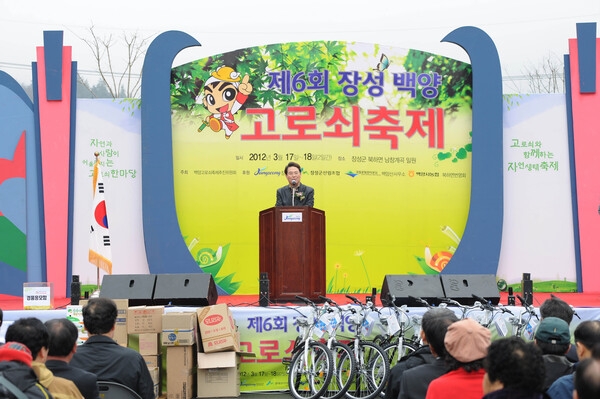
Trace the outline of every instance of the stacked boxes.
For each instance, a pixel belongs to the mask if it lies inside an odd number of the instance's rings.
[[[227,352],[198,353],[198,370],[197,381],[198,393],[197,397],[202,398],[229,397],[236,397],[240,395],[240,377],[239,373],[240,357],[239,353],[232,351],[225,351]]]
[[[232,315],[226,304],[218,304],[197,309],[201,341],[200,351],[198,355],[197,394],[198,398],[235,397],[240,396],[240,379],[239,375],[240,353],[240,345],[239,334]]]
[[[162,326],[162,332],[161,337],[163,346],[191,346],[195,344],[198,333],[198,329],[197,314],[194,312],[171,312],[163,315]]]
[[[195,396],[195,391],[196,357],[197,350],[196,346],[198,325],[196,313],[193,311],[188,312],[171,312],[163,315],[162,324],[161,343],[166,349],[168,375],[167,376],[167,399],[189,399]]]
[[[197,350],[196,346],[172,346],[167,348],[166,357],[167,355],[166,366],[168,371],[167,376],[167,399],[190,399],[195,397],[196,361]]]
[[[161,394],[161,342],[160,338],[162,330],[162,318],[164,311],[164,306],[135,306],[127,308],[127,334],[138,334],[138,350],[145,360],[153,380],[155,397],[158,398]]]
[[[206,353],[229,351],[240,351],[239,341],[239,337],[233,316],[226,304],[219,304],[200,308],[197,310],[201,341],[202,345],[200,351]]]

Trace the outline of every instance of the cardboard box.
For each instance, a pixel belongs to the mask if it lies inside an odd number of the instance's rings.
[[[157,333],[162,333],[162,316],[164,312],[164,306],[134,306],[127,309],[127,333],[130,334]]]
[[[161,385],[162,386],[160,367],[155,367],[153,368],[149,368],[150,374],[153,382],[154,390],[154,397],[155,399],[160,397],[162,393]]]
[[[197,309],[199,327],[202,346],[201,351],[207,353],[226,351],[239,351],[239,335],[237,335],[237,330],[234,319],[227,305],[225,304],[218,304]]]
[[[145,360],[146,364],[148,367],[148,369],[159,368],[163,367],[162,366],[162,357],[161,353],[156,355],[142,355],[143,359]]]
[[[195,396],[196,393],[195,388],[197,367],[196,369],[196,360],[197,350],[196,346],[174,346],[167,348],[166,354],[167,358],[166,362],[167,378],[167,399],[189,399]]]
[[[78,333],[77,345],[81,345],[87,340],[88,336],[87,332],[84,326],[82,312],[82,305],[67,305],[67,318],[77,327]]]
[[[138,350],[141,355],[157,355],[161,353],[161,349],[160,334],[154,333],[146,333],[138,335],[139,339],[139,348]]]
[[[198,353],[197,395],[200,398],[231,397],[236,397],[240,396],[240,377],[239,373],[240,359],[240,354],[231,351],[226,352],[204,353]]]
[[[196,374],[194,373],[184,376],[179,375],[174,377],[170,372],[167,375],[167,399],[190,399],[196,396]]]
[[[114,301],[117,306],[117,317],[115,325],[115,332],[113,338],[119,345],[126,347],[128,346],[127,322],[127,318],[129,301],[128,299],[114,299]]]
[[[162,346],[190,346],[196,344],[198,325],[196,312],[172,312],[163,314],[162,325]]]

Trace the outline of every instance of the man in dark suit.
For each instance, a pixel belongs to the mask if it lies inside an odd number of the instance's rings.
[[[432,363],[424,364],[407,370],[402,374],[398,399],[424,399],[430,382],[444,374],[448,370],[444,359],[446,350],[445,351],[444,339],[449,325],[459,320],[453,313],[440,317],[436,317],[425,323],[425,317],[422,325],[424,337],[435,359]]]
[[[77,349],[78,330],[76,326],[69,320],[65,318],[55,319],[44,322],[49,333],[49,347],[46,365],[55,375],[73,381],[83,395],[85,399],[99,399],[99,394],[96,375],[85,370],[70,366],[70,361]]]
[[[89,337],[85,343],[79,346],[71,361],[71,365],[96,374],[98,381],[112,381],[125,385],[133,390],[144,399],[155,399],[153,380],[143,357],[133,349],[121,346],[113,339],[118,312],[116,304],[112,299],[92,297],[82,309],[83,321]]]
[[[291,162],[285,167],[284,172],[289,184],[278,189],[276,195],[276,202],[275,206],[314,206],[314,189],[308,186],[301,184],[302,170],[299,164],[295,162]]]

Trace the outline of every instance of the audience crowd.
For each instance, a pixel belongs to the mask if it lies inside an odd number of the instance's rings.
[[[385,392],[386,399],[437,399],[442,398],[481,399],[577,399],[600,398],[600,320],[586,320],[579,322],[573,333],[573,345],[569,327],[575,312],[568,304],[555,296],[544,302],[540,308],[541,320],[530,342],[518,336],[493,338],[490,330],[471,318],[458,319],[454,311],[447,308],[431,308],[424,313],[420,338],[424,345],[398,362],[392,369]],[[12,323],[5,332],[5,343],[0,344],[0,398],[99,399],[98,381],[113,381],[129,387],[143,399],[154,399],[153,383],[143,358],[134,350],[120,346],[113,340],[117,311],[114,301],[104,298],[92,298],[83,308],[83,321],[89,337],[83,345],[77,345],[78,330],[69,319],[54,319],[43,323],[37,318],[22,318]],[[3,314],[0,308],[0,327]]]

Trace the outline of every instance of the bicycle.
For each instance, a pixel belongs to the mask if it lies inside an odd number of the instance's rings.
[[[288,369],[288,384],[291,394],[297,399],[314,399],[319,398],[325,393],[328,388],[333,375],[333,359],[330,351],[325,344],[312,338],[315,325],[318,318],[318,310],[314,304],[306,298],[300,296],[296,296],[297,299],[301,300],[310,305],[309,314],[305,316],[296,318],[296,321],[299,327],[299,334],[296,339]],[[282,363],[287,363],[287,357]]]
[[[351,313],[348,318],[354,329],[354,335],[353,340],[350,344],[356,363],[356,374],[351,383],[346,395],[349,399],[371,399],[379,395],[385,387],[390,371],[388,358],[386,354],[380,346],[371,341],[365,339],[371,326],[373,321],[369,318],[369,312],[372,308],[372,304],[364,304],[356,298],[346,294],[346,297],[352,300],[354,304],[359,305],[357,310],[352,304],[346,309]]]
[[[531,340],[533,339],[534,334],[537,323],[538,317],[533,306],[528,304],[521,296],[517,295],[517,297],[521,303],[521,304],[524,309],[520,312],[518,317],[515,316],[510,318],[509,321],[513,326],[516,330],[513,335]],[[528,316],[526,320],[523,318],[526,313]]]
[[[409,311],[406,304],[399,307],[395,304],[395,297],[388,293],[390,297],[389,301],[382,298],[382,302],[392,313],[387,317],[380,314],[380,320],[382,324],[386,329],[385,335],[379,335],[375,337],[374,342],[381,346],[388,356],[388,360],[391,368],[403,358],[413,352],[421,346],[419,334],[414,331],[416,326],[418,326],[417,317],[413,317],[414,325],[411,323],[411,319],[408,315]],[[407,336],[407,332],[413,328],[413,334],[409,339]]]
[[[352,349],[346,344],[337,340],[337,331],[341,323],[343,315],[343,311],[336,302],[329,298],[322,296],[318,297],[324,301],[323,306],[324,311],[322,316],[317,323],[317,330],[328,333],[327,346],[332,353],[333,359],[333,376],[327,390],[322,394],[321,398],[336,399],[343,397],[348,390],[355,376],[356,372],[355,360]]]

